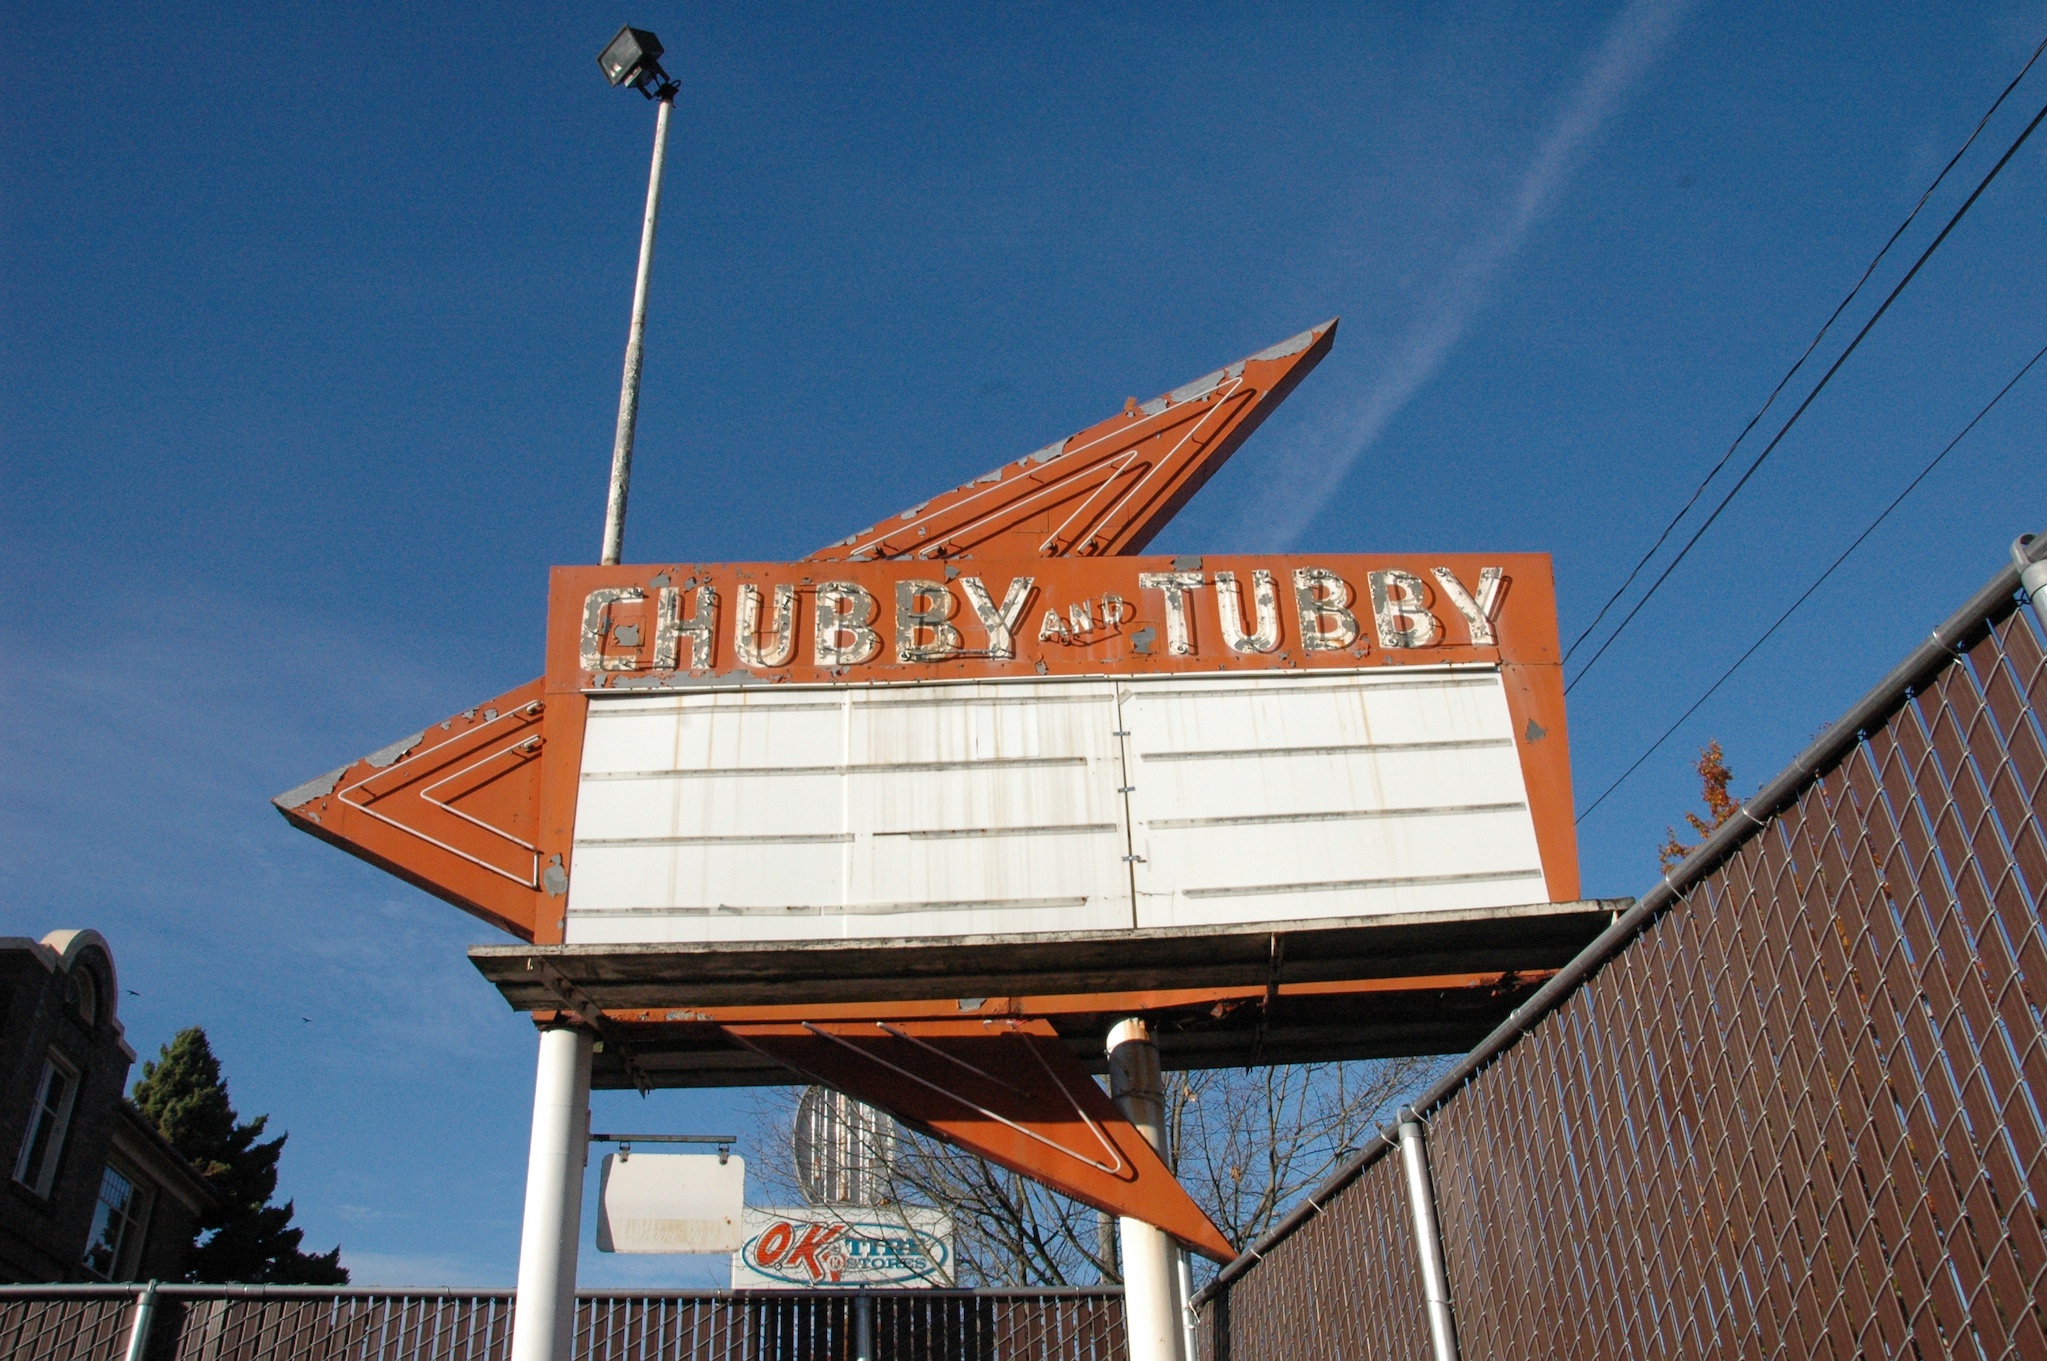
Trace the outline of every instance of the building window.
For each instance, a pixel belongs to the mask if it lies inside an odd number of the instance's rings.
[[[77,1014],[88,1031],[95,1026],[98,1018],[98,990],[96,981],[89,969],[82,967],[73,970],[72,977],[75,989],[75,1001]]]
[[[39,1196],[47,1197],[52,1189],[79,1083],[77,1070],[53,1052],[46,1060],[27,1132],[17,1159],[14,1178]]]
[[[139,1234],[144,1200],[132,1181],[110,1165],[104,1170],[83,1264],[94,1275],[110,1280],[118,1279],[130,1244]]]

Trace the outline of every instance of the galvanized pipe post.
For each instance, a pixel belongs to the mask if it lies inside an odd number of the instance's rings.
[[[1184,1361],[1196,1361],[1199,1356],[1198,1321],[1191,1304],[1194,1293],[1190,1251],[1176,1244],[1172,1248],[1176,1263],[1176,1301],[1182,1332],[1182,1354]]]
[[[2014,563],[2018,570],[2020,589],[2034,609],[2036,618],[2047,625],[2047,536],[2023,535],[2014,541],[2011,551]]]
[[[157,1297],[159,1282],[151,1279],[138,1294],[125,1355],[125,1361],[144,1361],[147,1349]]]
[[[1432,1348],[1433,1361],[1458,1361],[1459,1354],[1427,1152],[1424,1128],[1412,1110],[1402,1111],[1398,1132],[1415,1238],[1421,1267]]]
[[[1123,1274],[1129,1361],[1191,1361],[1188,1346],[1187,1297],[1181,1289],[1181,1250],[1163,1230],[1141,1220],[1122,1216],[1118,1222]],[[1143,1019],[1133,1018],[1121,1021],[1108,1032],[1107,1041],[1111,1097],[1120,1110],[1171,1167],[1166,1126],[1158,1049]]]
[[[620,399],[610,475],[601,565],[617,565],[621,559],[642,368],[644,330],[659,211],[669,125],[676,87],[670,82],[659,90],[656,129]]]
[[[540,1030],[532,1131],[510,1361],[570,1361],[576,1308],[575,1291],[584,1172],[587,1160],[593,1035],[580,1027],[549,1025]]]
[[[875,1361],[873,1320],[874,1304],[873,1297],[864,1290],[853,1297],[851,1304],[852,1320],[852,1343],[853,1361]]]

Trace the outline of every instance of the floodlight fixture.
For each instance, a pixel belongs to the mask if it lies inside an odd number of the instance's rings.
[[[624,25],[597,58],[608,81],[614,86],[631,86],[649,98],[673,97],[674,83],[658,62],[665,49],[653,32]]]

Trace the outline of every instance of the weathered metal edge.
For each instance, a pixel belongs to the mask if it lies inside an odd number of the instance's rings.
[[[729,986],[758,983],[766,971],[784,975],[801,968],[801,979],[899,979],[906,984],[948,984],[969,974],[1026,978],[1057,974],[1085,975],[1100,970],[1088,960],[1106,950],[1127,960],[1133,951],[1146,956],[1178,947],[1192,951],[1235,943],[1250,947],[1243,962],[1230,957],[1215,962],[1218,969],[1268,960],[1264,944],[1276,935],[1297,943],[1351,936],[1385,939],[1410,931],[1515,924],[1534,927],[1617,915],[1630,900],[1612,899],[1485,908],[1202,927],[964,936],[740,942],[475,946],[467,953],[478,971],[500,988],[527,978],[536,959],[573,977],[579,987],[658,982],[669,971],[699,986],[715,982]],[[597,978],[579,966],[608,964],[625,972],[646,969],[648,976]],[[1032,962],[1017,961],[1017,950],[1030,950]],[[952,995],[942,987],[932,995]]]
[[[1505,905],[1498,907],[1433,910],[1254,923],[1231,923],[1203,926],[1112,929],[1049,933],[1065,943],[1107,945],[1237,937],[1295,936],[1311,932],[1527,918],[1622,910],[1635,900],[1615,898]],[[482,945],[469,947],[470,959],[545,957],[554,960],[634,954],[743,955],[785,951],[824,954],[880,951],[908,953],[957,948],[994,948],[1047,941],[1048,932],[1018,932],[998,934],[721,942],[658,942],[634,944]]]

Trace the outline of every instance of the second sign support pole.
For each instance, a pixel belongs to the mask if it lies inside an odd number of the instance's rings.
[[[1166,1233],[1141,1220],[1122,1216],[1118,1221],[1123,1274],[1129,1361],[1193,1361],[1186,1354],[1185,1300],[1181,1287],[1181,1249]],[[1131,1018],[1118,1023],[1107,1036],[1111,1096],[1120,1110],[1171,1166],[1166,1126],[1158,1049],[1143,1019]]]
[[[576,1280],[584,1170],[587,1159],[593,1035],[579,1027],[549,1025],[540,1030],[533,1119],[510,1361],[570,1361],[576,1308]]]

